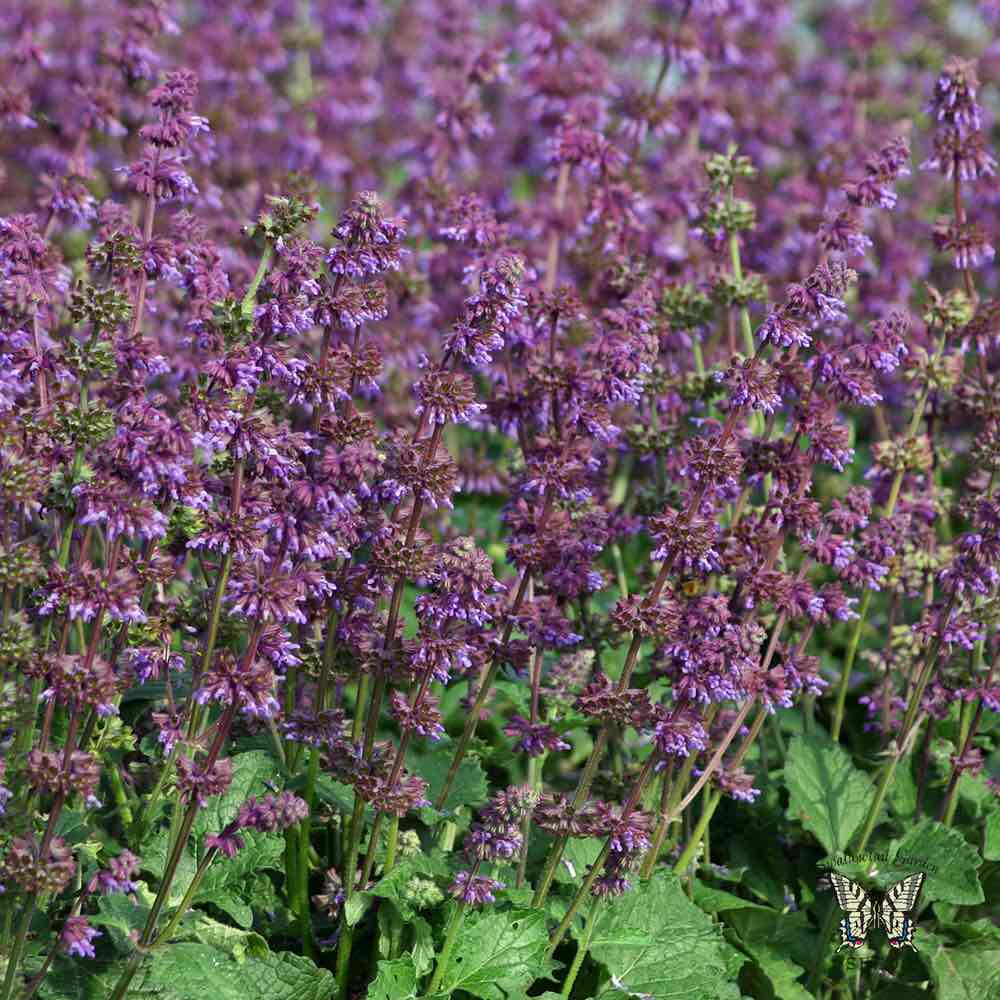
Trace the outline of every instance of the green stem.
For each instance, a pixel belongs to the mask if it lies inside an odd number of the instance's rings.
[[[480,685],[475,701],[466,718],[462,733],[457,744],[444,784],[434,803],[434,808],[439,811],[443,810],[452,786],[470,744],[475,735],[481,713],[499,669],[500,663],[499,658],[494,658],[490,663]],[[505,646],[513,630],[512,617],[517,614],[523,602],[530,576],[525,569],[521,574],[515,598],[508,614],[508,621],[502,636],[501,649]]]
[[[173,768],[174,763],[179,752],[179,748],[175,745],[165,760],[157,781],[142,807],[136,822],[136,843],[142,843],[154,806],[158,803],[164,787]]]
[[[698,758],[698,754],[689,754],[679,772],[671,777],[670,785],[666,784],[666,775],[661,793],[660,812],[660,819],[650,848],[643,863],[640,873],[641,878],[649,878],[661,854],[669,829],[680,813],[679,806]],[[718,711],[718,706],[713,704],[707,710],[702,724],[706,731],[710,730]]]
[[[241,310],[244,316],[252,316],[256,300],[257,293],[269,267],[273,254],[273,245],[268,241],[261,257],[257,270],[252,281],[247,290],[241,303]]]
[[[451,916],[446,932],[441,951],[438,957],[434,973],[427,991],[428,996],[435,994],[441,984],[449,960],[463,922],[466,904],[464,900],[459,900]]]
[[[16,976],[30,924],[35,911],[35,904],[37,900],[37,893],[32,893],[27,898],[22,910],[22,915],[16,931],[12,949],[9,954],[7,968],[2,987],[0,987],[0,1000],[10,1000]]]
[[[314,956],[309,890],[310,858],[311,841],[304,824],[299,827],[298,834],[299,859],[298,864],[298,881],[297,906],[299,926],[303,949],[303,954],[310,958]]]
[[[862,597],[852,633],[850,637],[843,664],[837,692],[833,723],[831,729],[831,737],[835,742],[839,740],[846,704],[846,700],[850,679],[860,642],[861,635],[872,599],[873,591],[867,588]]]
[[[44,688],[44,678],[34,678],[31,685],[28,706],[17,732],[10,759],[16,761],[26,754],[31,747],[41,694]],[[65,527],[61,538],[57,556],[58,565],[65,570],[68,565],[76,519],[75,513]],[[52,638],[54,614],[47,618],[41,646],[41,651],[47,651]],[[77,448],[74,457],[71,481],[75,482],[82,464],[82,450]],[[83,384],[80,394],[82,408],[86,408],[87,387]]]
[[[893,777],[899,758],[898,753],[893,753],[881,770],[876,789],[875,796],[869,809],[858,842],[855,853],[861,854],[866,847],[869,839],[877,824],[880,811]]]
[[[693,859],[704,836],[714,813],[721,799],[721,792],[714,789],[708,791],[703,806],[701,814],[688,842],[675,865],[673,870],[677,875],[685,872]]]
[[[352,741],[357,744],[361,739],[364,720],[365,707],[369,698],[370,674],[363,669],[357,686],[355,710],[352,729]]]
[[[659,806],[659,820],[653,836],[651,845],[647,852],[640,869],[640,878],[644,880],[650,878],[660,854],[669,824],[670,808],[670,799],[674,789],[674,771],[676,764],[675,758],[671,758],[670,764],[661,774],[661,792]]]
[[[755,347],[751,323],[747,306],[741,304],[739,311],[741,330],[744,342],[744,349],[749,357],[753,357],[755,353]],[[732,231],[729,235],[729,245],[733,275],[737,282],[742,282],[743,278],[738,234]]]
[[[297,828],[290,827],[284,831],[284,854],[285,892],[289,909],[293,912],[297,912],[298,888],[298,871]]]
[[[620,545],[615,543],[610,546],[615,567],[617,582],[622,600],[627,600],[629,596],[627,577],[624,561]]]
[[[545,959],[551,958],[573,920],[583,900],[589,893],[611,851],[610,841],[606,841],[595,861],[573,899],[564,917],[550,937],[550,941],[545,953]]]
[[[346,921],[342,923],[340,945],[338,949],[336,969],[336,979],[337,989],[336,996],[342,1000],[347,1000],[348,977],[350,965],[350,957],[353,945],[354,927],[347,925]]]
[[[960,777],[960,772],[955,768],[947,791],[944,805],[940,819],[940,823],[949,828],[954,820],[954,816],[957,808],[958,799],[956,794],[958,778]]]
[[[175,837],[171,842],[172,848],[155,898],[136,948],[116,984],[109,1000],[122,1000],[153,939],[157,922],[161,913],[199,810],[198,802],[195,798],[187,807]],[[219,720],[216,735],[208,751],[203,765],[206,770],[213,767],[223,746],[236,711],[235,704],[226,707]],[[260,635],[260,626],[252,637],[245,663],[252,662]]]
[[[550,938],[550,942],[545,954],[545,958],[550,958],[564,936],[584,898],[590,891],[611,851],[613,836],[609,836],[570,905],[566,914]],[[622,807],[621,818],[625,821],[637,806],[647,783],[653,772],[658,755],[654,750],[647,758],[633,785],[628,799]]]
[[[224,555],[220,568],[213,599],[205,647],[200,666],[192,678],[191,690],[194,692],[201,677],[210,665],[217,639],[224,596],[233,561],[233,555],[231,550]],[[202,706],[194,702],[191,712],[191,719],[188,734],[192,739],[200,726]],[[239,461],[234,478],[241,478],[242,460]]]
[[[186,811],[182,820],[158,891],[145,926],[140,943],[146,945],[152,940],[158,918],[167,899],[168,894],[197,814],[197,804],[195,801]]]
[[[386,857],[382,871],[382,878],[388,875],[394,866],[397,852],[400,819],[398,815],[394,814],[391,819],[387,837]]]
[[[315,796],[314,790],[319,771],[319,751],[315,748],[311,748],[307,781],[305,791],[305,800],[310,811],[300,825],[298,831],[298,863],[297,868],[298,882],[297,907],[300,930],[305,954],[311,958],[313,950],[313,943],[309,891],[309,876],[310,872],[309,855],[311,843],[311,817]]]
[[[807,986],[809,992],[816,995],[823,977],[823,970],[825,962],[827,946],[840,918],[840,911],[838,906],[831,902],[820,931],[819,939],[822,946],[817,950]]]
[[[530,811],[525,817],[521,828],[522,844],[518,864],[515,886],[521,889],[525,884],[531,828],[531,816]],[[546,754],[539,757],[530,757],[528,763],[528,785],[533,791],[538,792],[541,785],[541,772]]]
[[[109,1000],[123,1000],[131,982],[147,954],[147,950],[143,947],[132,952]]]
[[[705,368],[703,354],[700,340],[697,331],[691,332],[692,346],[692,351],[694,359],[696,372],[702,379],[705,375]]]
[[[953,590],[942,612],[942,626],[938,630],[928,650],[927,655],[910,700],[899,733],[899,742],[900,750],[896,757],[904,752],[917,717],[924,692],[935,667],[943,640],[942,634],[957,600],[957,591]]]
[[[346,866],[344,876],[344,890],[348,898],[354,893],[359,855],[364,823],[364,801],[355,789],[354,804],[351,818]],[[368,708],[363,745],[363,753],[366,760],[370,757],[377,732],[378,720],[387,685],[386,673],[382,670],[377,676]],[[377,826],[369,842],[369,852],[374,852]],[[342,935],[340,948],[349,947],[345,942],[349,940]],[[377,825],[381,819],[381,813],[377,813],[375,819]]]
[[[573,809],[578,811],[586,800],[608,739],[608,724],[603,724],[598,732],[589,758],[580,779],[573,803]],[[543,906],[551,887],[554,875],[569,839],[568,835],[564,834],[556,837],[550,849],[532,904],[535,908]]]
[[[830,735],[835,742],[839,740],[844,714],[847,690],[860,639],[872,598],[872,591],[866,590],[863,596],[846,655],[837,692],[837,699],[834,718]],[[915,406],[907,431],[907,438],[913,437],[919,428],[930,393],[930,389],[927,385],[923,390]],[[900,468],[895,474],[883,515],[884,519],[891,518],[899,498],[905,470]],[[938,341],[933,360],[938,361],[943,353],[946,342],[946,337],[943,333]]]
[[[155,939],[152,943],[152,948],[167,943],[193,902],[194,898],[209,867],[218,853],[215,847],[209,849],[199,865],[178,907],[165,928]]]
[[[112,763],[106,771],[112,789],[112,793],[123,825],[128,828],[132,825],[133,817],[131,809],[118,768]]]
[[[946,826],[950,826],[954,819],[954,815],[957,807],[957,786],[961,776],[961,772],[958,767],[953,767],[941,812],[940,821]],[[969,751],[981,721],[984,707],[984,700],[980,697],[971,718],[967,720],[967,724],[963,726],[958,748],[959,755],[963,756]],[[992,666],[986,681],[986,686],[990,685],[1000,663],[1000,653],[994,659]]]
[[[592,901],[588,914],[584,936],[578,943],[577,951],[566,977],[561,994],[561,1000],[569,1000],[572,990],[580,969],[588,953],[590,945],[597,922],[599,899],[595,897]]]

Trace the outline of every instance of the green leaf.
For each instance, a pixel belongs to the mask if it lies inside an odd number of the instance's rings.
[[[179,940],[193,940],[220,950],[231,956],[240,964],[249,957],[266,959],[270,955],[270,950],[265,939],[255,932],[231,927],[215,920],[200,911],[192,910],[185,917],[175,936]]]
[[[141,869],[153,875],[158,880],[162,878],[170,852],[169,830],[165,828],[158,831],[143,843]],[[189,846],[182,852],[168,895],[168,904],[175,904],[179,903],[197,868],[197,862]]]
[[[936,989],[937,1000],[982,1000],[1000,995],[1000,939],[989,933],[953,946],[943,935],[927,933],[922,935],[919,948],[921,955],[930,969]]]
[[[246,845],[232,858],[217,856],[209,867],[195,895],[194,904],[210,903],[230,916],[244,928],[251,926],[253,896],[251,884],[256,873],[269,869],[280,870],[283,866],[284,841],[281,836],[244,829],[240,834]],[[169,851],[169,832],[165,829],[157,832],[144,846],[142,868],[158,878],[162,877]],[[197,866],[197,858],[194,849],[195,845],[189,844],[182,854],[169,894],[168,903],[172,905],[179,902],[193,879]]]
[[[378,962],[378,974],[369,987],[366,1000],[417,1000],[417,976],[412,958],[407,956],[396,960]]]
[[[55,827],[55,835],[61,837],[68,843],[74,845],[85,842],[94,832],[94,825],[90,817],[90,811],[81,809],[63,809],[60,814]]]
[[[606,967],[614,978],[616,988],[651,996],[656,1000],[695,997],[714,1000],[732,995],[732,984],[744,960],[722,937],[721,928],[687,898],[678,878],[670,872],[660,872],[648,882],[611,902],[600,910],[590,950],[592,956]]]
[[[913,819],[916,809],[918,789],[913,774],[912,757],[906,757],[897,766],[888,790],[888,803],[893,814],[899,818],[907,822]]]
[[[344,916],[347,926],[352,927],[358,924],[372,903],[373,898],[370,892],[357,890],[344,901]]]
[[[240,836],[246,845],[231,858],[219,855],[213,861],[205,875],[197,898],[209,897],[220,889],[241,886],[256,872],[267,869],[282,870],[285,845],[284,837],[275,834],[241,829]]]
[[[704,912],[715,913],[744,909],[755,909],[770,913],[774,912],[771,908],[735,895],[724,890],[707,886],[699,880],[695,880],[693,887],[693,900]]]
[[[317,798],[325,804],[334,806],[341,814],[350,815],[354,807],[354,793],[351,787],[335,781],[327,775],[321,773],[317,778],[314,788]],[[288,789],[303,788],[307,778],[303,775],[289,783]],[[365,811],[366,819],[372,815],[372,808],[366,804]]]
[[[392,901],[397,907],[405,921],[409,921],[418,911],[410,891],[411,886],[417,878],[427,882],[432,881],[435,876],[442,878],[451,878],[451,871],[438,859],[421,853],[403,860],[396,864],[389,874],[381,879],[368,890],[372,896]]]
[[[571,838],[567,843],[561,860],[554,873],[555,882],[571,884],[576,888],[595,861],[604,845],[604,840],[597,838]]]
[[[237,754],[232,757],[233,775],[231,783],[223,795],[210,798],[204,807],[198,811],[193,827],[194,835],[199,838],[205,834],[218,833],[232,820],[250,795],[260,795],[266,792],[265,780],[274,776],[276,769],[275,762],[269,753],[262,751],[251,751]]]
[[[997,796],[987,782],[987,773],[973,775],[968,772],[962,772],[957,787],[957,793],[962,803],[964,810],[977,817],[988,815],[995,815],[997,811]]]
[[[167,698],[167,686],[165,682],[150,681],[138,686],[130,687],[121,697],[121,704],[128,704],[133,702],[156,701]]]
[[[742,996],[739,986],[735,983],[720,983],[713,988],[714,992],[697,995],[697,1000],[705,1000],[709,998],[713,1000],[752,1000],[752,998]],[[600,993],[597,1000],[647,1000],[648,994],[629,992],[613,987]]]
[[[1000,812],[993,812],[987,819],[985,830],[984,857],[988,860],[995,861],[1000,859]]]
[[[91,923],[106,930],[117,950],[124,954],[130,954],[134,949],[133,936],[143,930],[154,898],[145,885],[140,883],[136,904],[127,895],[120,893],[100,896],[98,900],[98,912],[89,918]]]
[[[258,872],[270,869],[279,870],[283,867],[284,839],[279,835],[248,830],[243,830],[240,835],[246,845],[232,858],[217,856],[211,864],[195,896],[194,903],[210,903],[227,913],[244,928],[252,925],[252,909],[249,904],[254,901],[248,888],[253,876]],[[189,883],[189,879],[182,883],[185,890]]]
[[[195,900],[205,903],[209,902],[231,918],[240,928],[249,929],[253,923],[253,911],[250,905],[236,896],[226,891],[217,891],[208,899],[200,889]]]
[[[489,793],[485,774],[478,760],[467,755],[462,761],[444,805],[445,811],[454,810],[462,806],[474,807],[486,802]],[[425,753],[411,752],[408,761],[410,769],[429,783],[427,798],[434,802],[443,788],[454,754],[454,744],[448,743]]]
[[[801,822],[830,853],[844,851],[865,817],[874,797],[874,789],[869,777],[854,766],[848,753],[824,736],[815,733],[795,736],[790,743],[784,769],[784,779],[790,793],[789,816]]]
[[[522,683],[517,683],[504,679],[497,679],[492,687],[501,695],[509,700],[518,711],[525,715],[529,715],[531,700],[531,688]]]
[[[766,911],[742,909],[727,915],[726,921],[736,929],[742,944],[771,983],[775,997],[779,1000],[810,1000],[811,995],[798,980],[803,975],[817,947],[816,936],[804,912],[780,913],[772,910]]]
[[[263,958],[248,958],[239,963],[215,948],[199,943],[179,943],[155,952],[141,985],[159,990],[164,1000],[204,1000],[207,996],[215,1000],[329,1000],[335,989],[335,983],[330,971],[320,969],[308,959],[289,953],[272,953]]]
[[[421,917],[416,917],[409,923],[409,928],[412,933],[413,942],[410,951],[418,976],[422,976],[430,972],[433,966],[436,953],[431,926],[427,920]]]
[[[891,982],[882,987],[873,995],[872,1000],[925,1000],[928,995],[927,991],[915,985],[902,982]]]
[[[512,886],[508,887],[498,892],[497,897],[498,901],[509,905],[515,908],[530,908],[532,900],[535,894],[534,890],[526,886],[519,888]]]
[[[42,981],[38,993],[42,1000],[107,1000],[125,968],[125,961],[114,962],[99,971],[92,971],[82,962],[59,955]],[[128,990],[127,1000],[139,1000],[143,998],[150,1000],[160,1000],[161,995],[158,991],[145,987],[141,972],[133,981]]]
[[[549,973],[552,963],[543,957],[548,943],[545,914],[540,910],[511,910],[500,913],[489,909],[484,911],[466,913],[455,947],[444,970],[441,986],[442,992],[448,993],[460,989],[484,1000],[506,1000],[511,993],[524,989],[535,980]]]
[[[956,904],[971,905],[982,902],[985,897],[976,871],[982,862],[978,853],[959,832],[933,820],[925,819],[899,840],[892,841],[895,848],[894,860],[887,868],[885,875],[896,874],[900,877],[917,870],[925,870],[927,875],[922,894],[924,901],[943,901]],[[908,861],[900,863],[904,856]]]
[[[310,959],[291,953],[282,952],[270,955],[266,960],[250,959],[242,966],[233,966],[238,983],[249,985],[242,995],[245,1000],[282,1000],[329,1000],[335,994],[335,979],[329,971],[317,967]],[[197,1000],[205,1000],[205,990],[199,990],[196,994]]]

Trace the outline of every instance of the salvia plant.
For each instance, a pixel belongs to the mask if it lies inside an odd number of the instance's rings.
[[[1000,208],[995,149],[1000,3],[752,0],[337,0],[23,0],[0,15],[0,1000],[349,1000],[551,1000],[1000,997],[1000,776],[1000,304],[995,257]],[[922,891],[891,922],[880,909],[846,920],[831,868],[878,893],[919,872]]]

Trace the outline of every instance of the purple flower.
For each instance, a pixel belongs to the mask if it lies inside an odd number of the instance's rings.
[[[448,373],[437,370],[429,373],[414,386],[414,392],[420,402],[414,411],[419,415],[427,412],[434,423],[441,424],[450,422],[459,424],[474,422],[486,408],[485,404],[477,402],[474,385],[468,376],[457,373]]]
[[[455,898],[469,905],[478,906],[495,902],[495,893],[505,888],[505,884],[494,879],[466,871],[458,872],[449,888],[450,894]]]
[[[976,62],[956,57],[949,60],[944,66],[935,84],[932,100],[926,110],[934,115],[936,119],[961,131],[979,131],[982,126],[981,115],[982,109],[976,102],[979,84]]]
[[[777,374],[764,362],[756,357],[742,362],[733,362],[725,373],[719,373],[716,377],[727,385],[730,395],[730,402],[735,407],[748,407],[770,414],[781,404],[781,398],[777,391]]]
[[[937,171],[950,180],[957,175],[960,180],[968,182],[995,175],[998,162],[988,150],[982,133],[978,131],[966,132],[952,128],[942,128],[935,133],[933,154],[921,164],[921,169]]]
[[[663,706],[659,705],[655,708],[653,733],[657,751],[664,756],[688,757],[693,752],[706,749],[708,744],[708,734],[701,721],[700,715],[695,709],[682,707],[670,712]]]
[[[102,936],[101,932],[92,927],[86,917],[78,916],[67,917],[60,935],[60,942],[66,954],[83,958],[95,958],[95,951],[92,942],[97,938]]]
[[[149,147],[139,160],[127,167],[119,168],[126,177],[130,188],[138,194],[154,198],[159,201],[169,201],[177,199],[191,198],[199,192],[193,179],[183,168],[184,159],[177,155],[163,155]]]
[[[515,741],[513,745],[514,750],[525,753],[531,758],[548,752],[571,749],[571,745],[560,737],[552,728],[544,723],[533,723],[516,713],[504,728],[504,733]]]
[[[505,335],[525,304],[525,300],[520,291],[520,286],[526,267],[521,257],[501,252],[492,259],[486,259],[478,275],[479,292],[466,299],[463,317],[455,323],[446,343],[446,352],[456,354],[476,368],[492,362],[493,355],[504,348]]]
[[[756,331],[755,338],[761,345],[771,343],[784,348],[789,348],[793,346],[808,347],[812,343],[809,331],[797,317],[793,316],[789,310],[780,306],[771,310],[764,322]]]
[[[406,230],[399,221],[384,216],[378,197],[374,192],[366,191],[357,196],[334,229],[332,234],[342,243],[328,252],[326,262],[331,273],[355,280],[364,279],[399,269],[406,251],[401,245]]]
[[[200,686],[194,697],[199,704],[217,701],[227,705],[234,705],[247,714],[263,718],[271,717],[279,711],[280,706],[273,693],[273,673],[269,665],[259,660],[247,665],[238,660],[229,650],[223,650],[217,654],[209,670],[205,673]]]
[[[626,814],[618,807],[603,802],[599,802],[594,805],[591,819],[592,835],[608,837],[612,851],[624,854],[637,854],[649,848],[651,844],[650,834],[652,827],[652,816],[636,810]]]
[[[933,235],[934,243],[939,250],[952,253],[954,266],[959,270],[976,269],[992,261],[995,256],[995,249],[989,241],[984,230],[977,223],[966,221],[962,222],[946,219],[936,224]]]
[[[724,765],[715,772],[713,780],[723,793],[734,799],[753,804],[760,795],[762,791],[753,787],[753,777],[741,767],[733,768]]]
[[[163,747],[165,752],[169,754],[177,743],[184,739],[185,731],[185,719],[178,712],[153,712],[150,719],[159,731],[158,740]]]
[[[227,858],[232,858],[246,846],[243,839],[235,831],[227,828],[218,834],[211,834],[206,837],[204,843],[205,848],[216,850]]]
[[[126,849],[117,856],[109,861],[107,868],[101,870],[94,877],[92,885],[103,894],[108,895],[116,893],[132,893],[138,891],[138,883],[134,880],[139,871],[140,859],[130,851]]]
[[[445,733],[443,722],[435,700],[432,695],[426,693],[412,704],[400,691],[394,691],[391,695],[391,713],[403,731],[409,731],[434,740],[440,739]]]
[[[228,758],[217,761],[210,766],[199,766],[190,757],[180,756],[177,761],[177,784],[181,798],[186,803],[196,802],[199,807],[204,807],[210,797],[221,795],[230,785],[232,778],[232,760]]]

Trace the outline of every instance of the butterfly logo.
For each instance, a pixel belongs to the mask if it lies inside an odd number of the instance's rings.
[[[891,886],[883,893],[870,892],[854,881],[839,873],[831,872],[829,878],[836,894],[838,904],[845,914],[839,925],[841,940],[838,951],[845,947],[857,949],[862,946],[872,926],[881,927],[886,932],[890,945],[896,948],[908,946],[914,950],[913,940],[915,923],[911,915],[925,879],[925,873],[921,872],[909,876]]]

